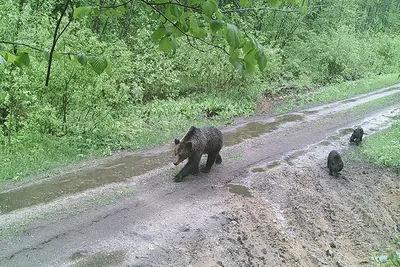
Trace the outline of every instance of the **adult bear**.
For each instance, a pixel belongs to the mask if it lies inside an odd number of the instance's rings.
[[[175,139],[175,158],[174,165],[177,165],[188,157],[188,162],[178,174],[174,178],[174,182],[181,182],[186,175],[193,174],[195,175],[199,173],[199,166],[200,160],[203,154],[208,154],[206,166],[202,170],[202,172],[208,173],[214,163],[221,164],[222,159],[219,153],[223,145],[223,136],[220,130],[212,126],[208,126],[201,128],[197,128],[192,126],[181,140]]]

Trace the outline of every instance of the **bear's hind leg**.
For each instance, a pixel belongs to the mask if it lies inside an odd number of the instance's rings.
[[[220,154],[218,152],[218,154],[215,161],[216,164],[221,164],[222,162],[222,158]]]
[[[207,173],[211,170],[212,165],[213,165],[217,158],[218,152],[217,154],[213,153],[209,153],[211,154],[208,154],[207,162],[205,167],[202,170],[202,172]]]

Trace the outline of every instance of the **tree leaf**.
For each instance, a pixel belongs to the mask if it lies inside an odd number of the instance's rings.
[[[105,57],[107,64],[105,71],[109,76],[112,76],[111,68],[111,64],[109,60],[106,58]]]
[[[280,5],[281,1],[279,0],[268,0],[268,3],[273,7],[278,7]]]
[[[251,5],[251,0],[240,0],[239,3],[240,6],[243,7],[250,7]]]
[[[256,57],[260,71],[262,71],[266,68],[267,62],[267,57],[263,51],[261,50],[260,49],[256,55]]]
[[[160,49],[165,52],[170,52],[172,50],[173,46],[172,40],[171,40],[170,36],[164,36],[161,40],[159,44]]]
[[[18,67],[23,67],[23,65],[28,66],[29,66],[30,62],[29,54],[25,52],[17,56],[14,62]]]
[[[81,52],[77,54],[77,59],[80,64],[85,66],[87,63],[87,59],[86,55],[82,52]]]
[[[244,60],[240,58],[234,56],[233,58],[232,55],[229,59],[229,60],[231,63],[239,73],[243,74],[241,75],[245,74],[245,69],[246,69]]]
[[[166,10],[166,15],[170,20],[174,21],[178,21],[180,19],[180,15],[181,17],[183,11],[181,7],[172,4],[168,4]]]
[[[166,31],[165,27],[161,27],[159,28],[153,32],[152,37],[153,42],[157,42],[167,34],[167,29]]]
[[[303,14],[307,12],[307,0],[303,0],[301,6],[301,13],[303,13]]]
[[[76,19],[80,19],[84,17],[85,16],[89,15],[93,13],[93,7],[89,6],[83,6],[74,9],[73,18]]]
[[[17,56],[15,56],[15,55],[8,52],[7,52],[4,54],[3,55],[5,59],[9,64],[13,64],[17,58]]]
[[[225,22],[221,20],[211,20],[210,25],[210,27],[213,33],[215,33],[219,30],[224,26]]]
[[[198,5],[203,3],[205,1],[203,0],[190,0],[188,1],[189,5]]]
[[[235,49],[240,47],[240,39],[238,29],[234,25],[227,23],[226,34],[226,39],[231,48]]]
[[[0,65],[1,65],[5,68],[8,66],[7,62],[0,54]]]
[[[102,56],[96,56],[98,57],[92,56],[88,57],[88,59],[89,64],[92,66],[92,67],[95,72],[100,75],[100,74],[104,72],[104,71],[107,67],[108,63],[106,59]]]
[[[212,17],[213,13],[217,11],[218,10],[218,6],[215,0],[207,0],[207,1],[203,3],[202,8],[204,14],[210,18]]]

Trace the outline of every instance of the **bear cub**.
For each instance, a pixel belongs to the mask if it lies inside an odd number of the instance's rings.
[[[350,138],[350,143],[354,143],[358,146],[362,141],[362,139],[364,132],[362,128],[360,127],[358,127],[358,128],[354,130]]]
[[[175,139],[175,160],[172,164],[177,165],[188,157],[188,162],[178,174],[174,178],[174,182],[181,182],[185,176],[191,174],[195,175],[199,173],[199,166],[201,158],[203,154],[208,154],[206,166],[202,170],[203,173],[208,173],[214,163],[219,164],[223,161],[219,153],[223,145],[223,136],[220,130],[212,126],[208,126],[201,128],[197,128],[192,126],[181,140]]]
[[[343,169],[343,162],[340,155],[336,150],[332,150],[328,155],[327,166],[329,170],[329,174],[332,175],[338,176],[339,172]]]

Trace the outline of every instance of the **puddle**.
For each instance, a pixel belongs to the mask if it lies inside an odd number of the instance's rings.
[[[292,154],[286,156],[285,158],[284,156],[284,159],[290,166],[294,165],[292,161],[297,159],[299,157],[303,155],[304,153],[304,151],[298,151],[291,153]]]
[[[247,139],[258,137],[266,133],[274,131],[280,125],[284,123],[298,121],[304,117],[302,115],[294,114],[286,114],[288,115],[283,115],[276,118],[275,121],[266,123],[252,122],[248,123],[241,127],[238,127],[234,132],[228,132],[224,134],[224,146],[230,146],[238,144]]]
[[[89,267],[112,266],[118,266],[122,264],[124,262],[125,258],[126,252],[122,251],[117,251],[106,253],[108,252],[101,252],[86,256],[86,252],[85,250],[83,255],[82,253],[81,255],[82,251],[78,251],[71,256],[70,259],[74,261],[78,258],[80,260],[76,263],[69,266],[78,267]],[[78,254],[78,257],[77,257],[73,255]]]
[[[280,123],[274,122],[268,123],[250,122],[243,126],[236,129],[236,130],[232,132],[228,132],[224,134],[224,145],[226,146],[230,146],[241,143],[243,141],[251,138],[258,137],[268,132],[271,132],[276,129],[279,124]]]
[[[348,99],[341,102],[343,103],[348,103],[357,101],[357,99],[351,98],[353,99]]]
[[[263,168],[254,168],[250,170],[252,171],[250,172],[257,173],[263,172],[267,171]]]
[[[73,254],[70,256],[70,260],[74,261],[85,257],[88,255],[88,251],[86,250],[80,250],[82,251],[78,251]]]
[[[306,111],[303,111],[301,112],[308,115],[318,113],[318,110],[304,110]]]
[[[274,161],[270,163],[266,166],[267,169],[271,169],[280,165],[280,161]]]
[[[350,128],[346,128],[344,129],[340,129],[339,131],[339,135],[342,136],[349,135],[347,134],[353,133],[353,132],[355,128],[354,129]]]
[[[169,151],[147,157],[143,156],[135,155],[126,156],[112,161],[97,168],[81,171],[77,173],[66,174],[41,183],[25,187],[0,194],[0,213],[7,213],[17,209],[51,201],[59,197],[79,192],[115,182],[120,182],[132,177],[143,174],[149,171],[166,165],[172,161],[173,152]]]
[[[229,192],[233,193],[237,195],[241,195],[247,197],[253,197],[251,193],[247,187],[241,185],[233,184],[228,184],[229,190]]]
[[[327,146],[331,145],[331,142],[327,141],[322,141],[318,143],[322,146]]]

